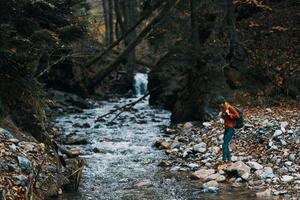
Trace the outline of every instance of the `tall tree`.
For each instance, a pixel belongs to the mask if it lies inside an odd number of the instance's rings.
[[[199,39],[198,22],[198,18],[197,9],[196,0],[190,0],[190,4],[191,20],[191,39],[195,53],[199,51],[199,44],[200,40]]]
[[[128,30],[136,23],[137,15],[137,5],[136,0],[129,0],[131,1],[127,1],[127,8],[128,16],[127,14],[128,20],[128,26],[127,30]],[[133,48],[133,50],[129,53],[128,57],[128,61],[129,73],[132,74],[133,74],[133,67],[135,60],[135,48]],[[134,29],[128,36],[128,43],[130,43],[136,36],[136,32]]]
[[[110,0],[103,0],[103,9],[105,24],[105,42],[107,46],[113,42],[113,13],[112,15],[113,8],[112,1]]]
[[[116,38],[118,39],[126,32],[125,29],[123,21],[122,10],[121,12],[120,4],[119,0],[114,0],[114,9],[116,18],[116,22],[115,25],[116,29],[115,34],[116,32]]]
[[[231,60],[234,56],[234,54],[237,49],[238,41],[238,37],[237,35],[235,21],[236,23],[236,17],[234,11],[234,5],[232,0],[226,0],[226,23],[228,28],[229,34],[229,53],[227,57],[227,58],[230,62]]]

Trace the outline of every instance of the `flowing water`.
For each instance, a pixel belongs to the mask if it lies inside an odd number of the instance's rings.
[[[202,192],[201,183],[198,181],[192,181],[187,172],[177,173],[171,173],[170,171],[158,166],[162,160],[167,159],[167,155],[162,151],[154,148],[153,143],[160,138],[165,137],[162,131],[162,127],[170,124],[170,113],[164,110],[152,108],[148,105],[147,99],[135,105],[132,111],[123,113],[115,121],[111,122],[114,116],[106,118],[100,122],[95,122],[98,116],[104,114],[117,107],[136,100],[138,98],[129,98],[116,101],[107,101],[101,102],[93,109],[89,109],[80,114],[75,114],[63,116],[57,119],[57,125],[62,128],[65,134],[73,134],[74,132],[88,138],[90,144],[79,146],[87,163],[78,192],[73,194],[63,195],[60,199],[72,200],[105,199],[122,199],[126,200],[141,199],[163,199],[167,200],[194,199],[252,199],[252,195],[247,191],[224,186],[221,192],[210,194]],[[90,128],[77,128],[72,126],[77,123],[82,124],[86,123],[90,124]],[[138,94],[144,93],[140,91]]]

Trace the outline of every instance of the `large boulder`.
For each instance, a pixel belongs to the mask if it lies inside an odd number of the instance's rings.
[[[207,180],[209,176],[215,173],[215,170],[213,169],[201,169],[199,170],[198,170],[193,173],[192,174],[192,178],[197,179]]]
[[[241,177],[245,175],[246,174],[250,174],[251,170],[251,168],[244,163],[245,162],[239,161],[237,162],[236,162],[226,169],[227,172],[232,173],[237,173],[237,175]]]

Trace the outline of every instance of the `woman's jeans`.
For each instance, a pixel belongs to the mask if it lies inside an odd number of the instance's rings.
[[[224,136],[223,141],[222,150],[223,148],[223,155],[222,160],[226,162],[231,161],[231,157],[229,149],[229,145],[232,138],[234,134],[234,129],[232,128],[225,128]]]

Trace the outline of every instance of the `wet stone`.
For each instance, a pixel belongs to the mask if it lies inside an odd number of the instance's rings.
[[[218,188],[219,184],[217,181],[213,180],[210,181],[203,184],[204,189],[205,188],[208,188],[213,187]]]
[[[261,170],[257,170],[255,173],[256,176],[261,179],[272,178],[276,175],[273,174],[273,169],[270,167],[265,167],[265,168]]]
[[[272,191],[269,189],[266,190],[261,192],[257,192],[256,195],[257,198],[262,199],[266,198],[270,198],[272,194]]]
[[[201,169],[197,171],[192,174],[192,178],[197,179],[201,179],[205,180],[211,175],[215,173],[215,170],[213,169]]]
[[[286,183],[290,182],[294,179],[293,176],[285,175],[281,177],[281,181],[282,181]]]
[[[28,180],[27,176],[23,175],[17,175],[19,176],[15,176],[16,181],[16,185],[26,186],[28,181]]]
[[[85,136],[81,135],[70,135],[72,136],[68,136],[65,140],[64,142],[65,144],[74,145],[81,145],[88,144],[88,140]]]
[[[244,163],[245,162],[239,161],[237,162],[236,162],[226,169],[227,172],[231,173],[235,172],[239,175],[237,176],[242,176],[247,173],[250,174],[250,172],[251,168]]]
[[[32,164],[27,158],[20,156],[17,157],[17,158],[19,165],[21,168],[22,169],[28,172],[31,172],[32,170]]]
[[[0,128],[0,138],[7,139],[12,139],[13,137],[13,135],[8,131],[6,129]]]
[[[206,143],[202,142],[203,143],[196,144],[193,148],[193,150],[197,153],[205,153],[206,151]]]
[[[1,160],[0,161],[0,172],[5,172],[9,170],[7,163]]]
[[[263,169],[263,166],[258,163],[254,161],[250,161],[248,163],[247,161],[247,165],[250,167],[252,168],[250,169],[256,170]]]
[[[149,180],[144,180],[140,182],[135,185],[135,187],[139,188],[144,187],[149,187],[153,186],[153,183]]]

